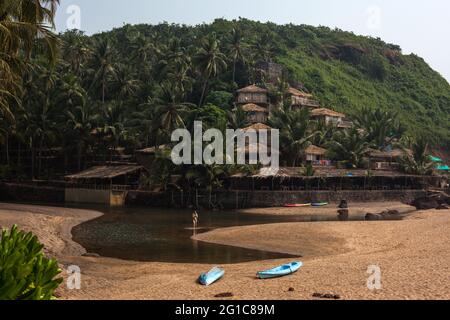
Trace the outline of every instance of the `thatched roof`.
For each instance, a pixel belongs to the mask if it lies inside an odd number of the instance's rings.
[[[372,158],[391,159],[395,158],[399,158],[412,153],[410,150],[395,149],[388,151],[382,151],[373,149],[369,149],[368,155]]]
[[[344,118],[345,116],[345,114],[341,113],[325,108],[319,108],[317,109],[313,109],[311,112],[311,116],[324,116],[335,117]]]
[[[242,109],[246,112],[260,112],[269,113],[268,109],[262,107],[253,103],[249,103],[244,105],[243,104]]]
[[[136,150],[136,153],[145,154],[153,154],[157,151],[166,149],[169,147],[166,145],[161,145],[157,147],[151,147],[139,150]]]
[[[324,154],[328,151],[325,149],[314,145],[310,145],[310,146],[306,148],[305,152],[306,154],[319,155],[326,155]]]
[[[294,96],[302,97],[306,98],[310,98],[314,96],[313,95],[308,93],[306,93],[295,88],[291,87],[288,89],[288,93]]]
[[[239,93],[266,93],[269,91],[266,89],[262,88],[255,85],[249,85],[249,86],[242,88],[236,91]]]
[[[119,166],[95,166],[83,171],[76,174],[66,176],[65,178],[70,180],[87,179],[110,179],[128,174],[137,172],[143,168],[142,166],[134,165],[123,165]]]
[[[247,154],[251,153],[255,153],[258,154],[259,152],[267,154],[275,154],[279,153],[278,151],[274,150],[274,152],[271,152],[271,149],[264,144],[259,143],[251,144],[247,144],[247,142],[244,148],[237,148],[236,150],[237,152],[241,152],[243,151]]]
[[[303,173],[304,168],[298,167],[280,167],[277,172],[275,169],[269,167],[265,167],[260,169],[258,173],[249,176],[245,176],[237,174],[232,176],[234,178],[253,178],[257,179],[268,178],[292,178],[311,179],[319,177],[325,177],[329,178],[333,177],[338,178],[343,177],[347,178],[358,177],[367,177],[367,170],[363,169],[354,169],[350,170],[346,169],[338,169],[334,167],[314,167],[315,173],[314,177],[304,176]],[[371,170],[371,177],[401,177],[405,176],[412,177],[416,176],[395,171]],[[347,175],[351,172],[351,176]]]
[[[258,131],[264,129],[269,130],[273,129],[271,127],[265,124],[261,123],[256,123],[242,129],[244,132],[252,129],[256,131]]]

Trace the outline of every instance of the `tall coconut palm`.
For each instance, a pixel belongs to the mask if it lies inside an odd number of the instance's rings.
[[[135,79],[130,69],[123,66],[118,66],[116,71],[114,80],[112,84],[116,93],[116,97],[121,101],[123,101],[129,98],[134,96],[140,87],[141,84],[139,80]]]
[[[185,178],[189,180],[193,180],[198,187],[207,189],[208,195],[208,200],[210,209],[215,206],[212,202],[212,192],[214,189],[222,187],[222,180],[226,175],[226,171],[224,165],[218,165],[214,164],[212,165],[199,165],[193,166],[189,169],[185,175]]]
[[[364,130],[367,134],[368,141],[376,148],[383,149],[392,144],[394,140],[401,138],[405,131],[405,129],[398,120],[398,113],[390,110],[374,109],[363,107],[358,113],[354,115],[355,123],[357,127]]]
[[[242,107],[238,106],[235,110],[230,111],[227,113],[228,121],[228,127],[234,129],[238,129],[247,127],[249,124],[246,113],[245,112],[242,108]]]
[[[233,68],[232,79],[233,83],[235,83],[236,73],[236,68],[238,61],[245,62],[244,51],[244,47],[242,42],[243,38],[239,29],[233,27],[230,38],[229,51],[231,56],[233,60]]]
[[[50,62],[55,62],[58,42],[56,35],[51,31],[54,26],[54,19],[56,8],[60,0],[3,0],[0,4],[0,80],[2,84],[0,91],[0,113],[13,120],[12,106],[20,103],[19,99],[20,91],[20,80],[24,67],[24,60],[30,56],[32,50],[36,43],[35,39],[39,39],[38,43],[40,47],[45,47]]]
[[[67,118],[66,126],[69,130],[73,132],[73,136],[76,142],[77,148],[78,170],[82,170],[82,161],[83,153],[89,145],[91,136],[91,132],[93,128],[96,118],[96,114],[95,114],[91,104],[87,103],[83,103],[83,104],[72,109],[66,112]]]
[[[193,105],[185,102],[181,102],[181,94],[179,90],[176,85],[170,82],[166,82],[161,85],[162,95],[157,101],[160,118],[160,122],[163,129],[169,132],[177,128],[186,126],[183,120],[182,115],[186,114],[190,107],[193,107]]]
[[[219,46],[219,42],[216,38],[215,33],[202,40],[201,47],[195,57],[195,62],[203,77],[204,81],[202,92],[199,102],[200,107],[204,102],[204,100],[209,81],[211,77],[215,77],[221,70],[225,70],[227,66],[226,61],[226,57],[220,50]]]
[[[362,166],[364,157],[367,153],[370,145],[368,141],[367,134],[362,132],[355,127],[343,131],[339,131],[334,135],[333,140],[326,144],[327,148],[335,160],[345,161],[347,165],[351,168],[358,168]]]
[[[91,85],[91,89],[99,86],[101,89],[101,100],[103,105],[105,104],[105,100],[106,92],[108,84],[111,79],[115,78],[116,74],[116,66],[113,60],[114,53],[109,40],[107,39],[101,39],[96,43],[92,57],[91,63],[91,67],[94,71],[93,79]]]
[[[433,168],[435,164],[431,161],[429,154],[429,145],[427,140],[423,137],[420,137],[414,140],[409,147],[410,147],[412,152],[410,154],[407,149],[406,155],[400,159],[400,166],[404,172],[409,174],[426,175],[431,175],[433,172]]]
[[[62,55],[63,59],[69,63],[72,72],[75,76],[80,77],[82,70],[84,64],[89,56],[90,56],[91,52],[87,38],[82,31],[75,30],[71,30],[65,32],[62,36]]]
[[[273,112],[273,114],[269,120],[269,125],[274,128],[278,128],[280,131],[280,146],[281,152],[286,159],[291,162],[292,166],[296,166],[299,162],[304,153],[305,149],[310,145],[312,140],[316,134],[313,130],[314,126],[314,122],[310,118],[310,113],[308,109],[304,108],[297,111],[291,111],[289,107],[285,106]]]

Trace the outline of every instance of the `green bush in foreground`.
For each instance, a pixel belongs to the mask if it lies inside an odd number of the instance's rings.
[[[58,266],[57,261],[53,259],[47,259],[42,252],[43,246],[35,235],[21,231],[15,225],[9,230],[2,230],[0,242],[0,300],[48,300],[54,298],[53,294],[55,290],[63,280],[62,278],[55,278],[61,271]]]

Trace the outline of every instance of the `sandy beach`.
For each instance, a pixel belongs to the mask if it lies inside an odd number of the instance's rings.
[[[110,258],[81,256],[86,250],[71,240],[70,228],[80,223],[102,215],[97,211],[1,203],[0,208],[0,226],[5,227],[17,224],[24,229],[34,231],[45,246],[46,253],[57,258],[63,268],[73,264],[80,266],[82,273],[82,286],[80,290],[67,290],[63,284],[58,291],[59,299],[215,299],[216,294],[231,292],[234,299],[313,299],[313,293],[336,293],[343,299],[450,299],[450,210],[430,210],[411,213],[403,221],[373,221],[280,223],[219,229],[197,235],[196,240],[301,255],[304,266],[295,275],[271,280],[256,280],[255,272],[288,261],[284,260],[259,261],[226,265],[226,276],[210,287],[202,287],[195,282],[199,273],[209,269],[212,265],[202,264],[184,264],[128,261]],[[378,265],[381,270],[381,290],[372,291],[367,288],[366,282],[369,275],[367,271],[369,265]],[[286,214],[282,208],[255,209],[257,214]],[[386,209],[387,204],[369,203],[370,213]],[[390,203],[388,207],[403,206],[399,203]]]

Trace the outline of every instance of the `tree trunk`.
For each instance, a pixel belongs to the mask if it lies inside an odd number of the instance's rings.
[[[21,163],[21,144],[19,140],[18,139],[18,144],[17,148],[18,146],[17,160],[17,164],[20,169]]]
[[[103,106],[105,102],[105,83],[106,82],[102,81],[102,102]]]
[[[35,150],[33,142],[32,141],[31,148],[31,177],[33,181],[35,178]]]
[[[236,67],[236,58],[234,58],[233,61],[233,73],[232,80],[233,78],[233,83],[235,83],[235,79]]]
[[[81,162],[82,148],[82,144],[83,143],[79,142],[77,147],[78,165],[78,171],[81,171]]]
[[[9,145],[9,135],[10,134],[6,133],[5,148],[6,146],[6,163],[9,167],[10,162]]]
[[[209,78],[206,78],[204,84],[201,97],[199,103],[199,107],[202,106],[204,98],[205,98],[206,91],[208,84]]]
[[[39,148],[38,158],[39,156],[38,163],[38,177],[42,176],[41,175],[42,165],[42,154],[43,142],[43,138],[41,138]]]

